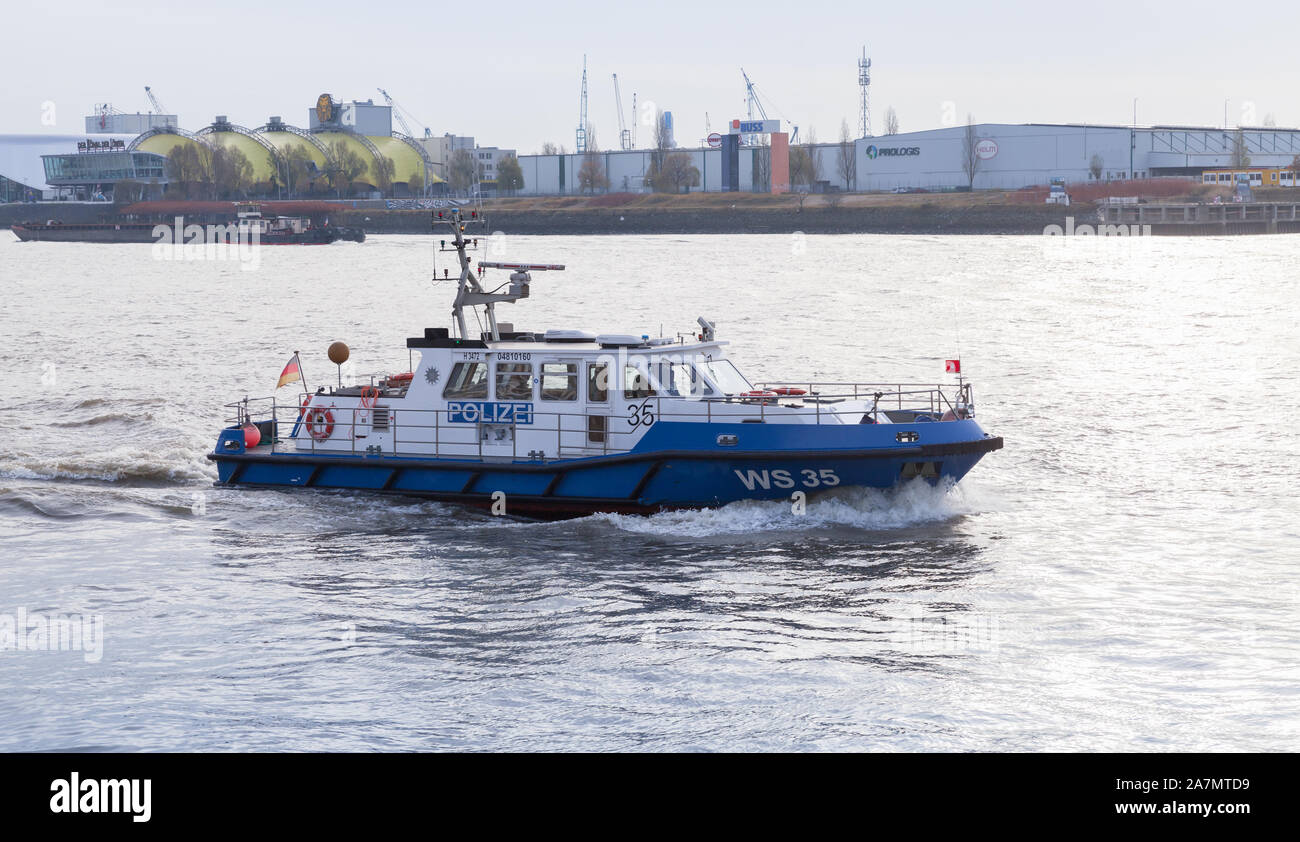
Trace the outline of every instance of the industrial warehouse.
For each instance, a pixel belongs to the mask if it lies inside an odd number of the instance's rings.
[[[737,118],[691,147],[679,147],[672,136],[671,114],[659,115],[654,148],[636,148],[633,134],[623,128],[618,150],[581,149],[586,132],[578,131],[578,152],[517,155],[514,149],[478,145],[472,137],[413,130],[384,90],[385,104],[359,100],[343,101],[326,92],[307,106],[300,126],[273,115],[250,126],[219,116],[206,126],[185,129],[145,88],[155,108],[146,114],[124,114],[104,104],[85,120],[85,135],[0,135],[0,198],[7,202],[59,199],[110,200],[116,187],[126,182],[155,197],[184,188],[186,161],[220,149],[248,161],[240,192],[255,196],[402,200],[451,196],[552,196],[604,192],[826,192],[1013,190],[1040,185],[1174,177],[1205,184],[1232,183],[1239,175],[1254,186],[1295,187],[1300,130],[1275,128],[976,123],[870,137],[864,118],[860,137],[840,143],[799,144],[797,127],[788,132],[782,120]],[[457,157],[465,170],[457,177]]]
[[[1230,168],[1244,156],[1252,173],[1289,168],[1300,154],[1300,130],[1267,128],[1231,130],[1189,127],[1143,127],[1036,124],[976,124],[852,140],[849,151],[834,143],[809,146],[815,177],[804,187],[818,193],[826,190],[855,191],[995,189],[1010,190],[1049,184],[1053,178],[1073,183],[1177,176],[1201,181],[1205,173]],[[776,179],[775,141],[769,146],[738,146],[735,163],[726,161],[726,148],[680,149],[700,175],[698,189],[707,191],[780,192],[794,187]],[[520,155],[525,184],[519,194],[554,195],[582,192],[577,177],[586,155]],[[646,178],[657,150],[597,152],[611,191],[650,192]],[[968,146],[973,150],[973,173],[967,174]],[[1273,186],[1295,186],[1295,179],[1275,180]],[[741,133],[742,121],[733,121],[733,137]],[[731,180],[729,169],[739,170]]]

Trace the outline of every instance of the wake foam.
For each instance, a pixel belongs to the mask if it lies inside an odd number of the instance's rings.
[[[214,479],[215,473],[201,456],[196,457],[194,448],[174,446],[154,449],[123,447],[104,452],[76,453],[57,457],[18,453],[0,454],[0,478],[38,480],[92,480],[109,482],[175,483]]]
[[[981,510],[974,493],[968,486],[932,486],[920,478],[887,490],[864,488],[839,489],[809,501],[803,514],[795,514],[790,501],[741,501],[714,509],[672,511],[646,516],[607,514],[594,515],[591,519],[605,522],[623,531],[659,536],[699,537],[770,532],[797,532],[830,528],[847,528],[861,530],[891,530],[944,521]]]

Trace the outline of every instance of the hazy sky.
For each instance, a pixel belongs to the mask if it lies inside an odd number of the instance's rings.
[[[768,101],[769,117],[783,116],[825,141],[837,138],[842,118],[857,126],[857,60],[865,43],[872,61],[872,127],[881,132],[887,106],[895,106],[904,131],[938,127],[947,116],[973,114],[981,122],[1131,122],[1134,96],[1140,124],[1221,125],[1227,99],[1229,124],[1261,124],[1270,114],[1279,126],[1300,126],[1300,75],[1294,58],[1300,45],[1300,4],[1280,0],[1250,3],[1239,15],[1220,2],[973,2],[966,0],[687,2],[667,0],[639,3],[493,2],[487,3],[359,2],[167,3],[142,0],[60,0],[56,3],[4,3],[0,133],[79,133],[93,103],[107,101],[123,111],[149,110],[143,87],[147,83],[187,129],[200,129],[219,113],[242,125],[259,126],[272,114],[305,126],[307,109],[322,91],[343,99],[378,99],[381,86],[433,133],[473,134],[480,143],[536,152],[545,140],[574,147],[583,53],[589,57],[589,116],[602,148],[618,145],[612,73],[618,73],[628,121],[633,95],[674,113],[678,143],[691,145],[704,136],[706,111],[715,131],[745,111],[742,65]],[[41,123],[45,102],[55,103],[55,126]],[[641,126],[637,143],[645,146],[651,133]]]

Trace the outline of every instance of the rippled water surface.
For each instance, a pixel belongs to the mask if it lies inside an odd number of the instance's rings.
[[[405,337],[447,322],[451,287],[431,284],[431,240],[392,236],[320,248],[264,248],[251,272],[236,262],[156,262],[148,245],[22,244],[0,234],[0,348],[0,619],[61,614],[103,618],[103,652],[0,650],[0,749],[225,750],[635,749],[1156,750],[1300,750],[1300,532],[1294,420],[1300,403],[1297,267],[1300,237],[1101,239],[888,236],[506,237],[492,256],[566,262],[570,271],[536,278],[532,297],[506,316],[521,328],[572,327],[673,334],[710,315],[743,370],[755,378],[941,382],[942,360],[960,354],[975,386],[981,423],[1007,441],[953,491],[912,485],[887,493],[845,490],[796,516],[786,504],[740,504],[713,511],[527,523],[419,500],[333,493],[214,489],[206,454],[231,399],[268,394],[291,351],[301,349],[309,382],[333,376],[323,350],[335,338],[351,344],[357,374],[406,370]]]

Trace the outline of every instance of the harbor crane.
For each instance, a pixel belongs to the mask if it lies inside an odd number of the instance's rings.
[[[624,152],[633,149],[632,135],[625,122],[622,106],[617,74],[613,73],[613,78],[618,118],[620,147]]]
[[[742,67],[741,72],[745,82],[747,97],[747,120],[752,122],[755,118],[756,109],[761,120],[770,120],[765,108],[755,85]],[[790,123],[792,127],[790,138],[790,143],[795,143],[798,139],[799,127],[782,115],[784,122]],[[743,136],[745,145],[756,145],[756,135],[751,134]]]
[[[587,58],[584,53],[583,62],[583,69],[581,86],[579,122],[576,131],[575,147],[578,154],[586,153],[587,145],[587,107],[588,99],[587,76]]]
[[[406,135],[413,138],[417,137],[403,116],[401,107],[395,102],[385,89],[381,88],[377,89],[391,109],[393,115],[396,119]],[[420,124],[423,129],[423,137],[428,138],[432,136],[431,130],[426,126]]]
[[[158,114],[163,114],[167,112],[164,107],[153,92],[150,86],[144,86],[144,89],[149,100],[153,108],[153,113]]]

